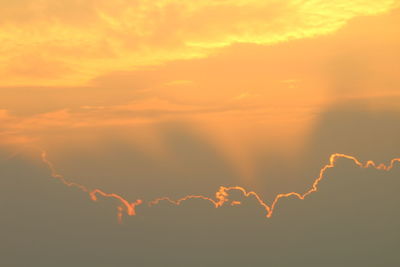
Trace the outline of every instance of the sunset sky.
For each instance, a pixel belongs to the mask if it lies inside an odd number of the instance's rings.
[[[398,214],[400,171],[400,0],[279,0],[12,0],[0,0],[0,221],[0,266],[31,267],[220,266],[352,266],[399,266],[400,218]],[[233,188],[221,197],[221,188]],[[345,155],[329,160],[334,152]]]

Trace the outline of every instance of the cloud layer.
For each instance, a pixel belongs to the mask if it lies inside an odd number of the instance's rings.
[[[48,84],[56,85],[79,84],[99,75],[110,71],[130,69],[144,65],[159,64],[170,60],[197,58],[207,56],[218,48],[228,46],[234,43],[246,43],[269,44],[295,39],[315,36],[335,31],[351,19],[357,16],[376,14],[387,11],[399,5],[395,0],[372,1],[294,1],[225,0],[211,1],[146,0],[134,1],[120,0],[111,2],[103,0],[95,1],[70,1],[30,0],[8,1],[1,0],[0,5],[0,39],[1,43],[0,74],[9,78],[0,82],[4,85],[30,84],[41,85]]]

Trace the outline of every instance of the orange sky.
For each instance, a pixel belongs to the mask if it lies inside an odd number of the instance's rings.
[[[74,1],[26,0],[22,1],[0,1],[2,7],[0,15],[2,50],[0,61],[0,73],[8,78],[2,79],[0,84],[9,86],[22,85],[51,85],[56,86],[81,85],[100,75],[116,71],[125,71],[182,59],[205,58],[220,51],[224,48],[236,43],[271,45],[294,40],[333,34],[354,18],[367,15],[381,14],[398,7],[399,3],[393,0],[373,1],[269,1],[249,0],[245,1],[231,0],[205,1],[131,1],[124,0],[112,1]]]
[[[232,267],[245,266],[312,267],[400,266],[399,242],[400,160],[400,0],[0,0],[0,267],[15,267],[205,266]]]
[[[256,154],[267,151],[297,158],[318,115],[332,105],[342,101],[363,100],[370,109],[398,110],[400,60],[398,50],[400,39],[398,1],[257,1],[220,0],[216,1],[125,1],[45,1],[20,1],[0,1],[0,40],[2,44],[0,56],[0,114],[2,143],[20,146],[39,146],[55,154],[62,154],[65,147],[86,145],[94,149],[113,136],[161,160],[172,162],[174,157],[160,131],[163,125],[178,123],[186,125],[195,133],[209,142],[225,159],[246,184],[256,179]]]

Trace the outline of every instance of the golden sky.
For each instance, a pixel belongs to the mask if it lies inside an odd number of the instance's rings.
[[[132,1],[81,1],[22,0],[0,2],[0,50],[0,111],[2,143],[18,147],[38,146],[61,156],[65,148],[87,146],[95,149],[113,139],[118,139],[163,162],[173,162],[173,149],[165,136],[167,129],[184,127],[214,148],[240,178],[240,182],[252,184],[258,178],[259,157],[265,153],[278,154],[293,160],[303,153],[311,132],[315,129],[321,114],[338,103],[349,102],[356,107],[360,101],[366,110],[398,110],[400,57],[397,51],[400,44],[398,1],[391,0],[375,1],[260,1],[256,0],[178,1],[174,0]]]
[[[170,61],[199,58],[204,58],[220,52],[222,48],[238,43],[269,45],[301,39],[333,34],[356,17],[381,14],[390,11],[400,4],[394,0],[370,1],[361,0],[357,1],[336,0],[332,1],[295,1],[223,0],[211,1],[143,0],[139,1],[117,0],[112,2],[104,0],[93,1],[65,0],[56,1],[48,0],[27,0],[9,1],[1,0],[0,39],[1,43],[0,74],[8,79],[1,79],[2,86],[29,85],[44,86],[48,85],[61,86],[82,85],[99,76],[111,72],[139,69],[145,66],[156,66]]]
[[[399,266],[400,216],[398,212],[400,178],[400,0],[0,0],[0,243],[0,266],[30,267],[191,266],[223,267],[248,266],[344,266]]]

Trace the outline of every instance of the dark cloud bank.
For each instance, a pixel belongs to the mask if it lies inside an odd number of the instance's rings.
[[[78,190],[66,187],[50,177],[47,169],[39,162],[33,162],[20,156],[7,160],[5,152],[1,157],[0,175],[1,249],[0,265],[12,267],[37,266],[43,267],[52,266],[64,267],[77,266],[90,267],[131,266],[304,266],[399,266],[400,260],[398,251],[400,239],[398,228],[400,221],[398,213],[400,174],[399,166],[389,172],[358,168],[349,160],[340,160],[338,167],[328,172],[326,178],[320,185],[320,191],[303,201],[287,199],[281,201],[272,219],[263,218],[263,210],[251,199],[245,200],[242,206],[213,209],[208,202],[198,200],[188,201],[180,207],[174,207],[164,204],[151,208],[139,207],[137,216],[124,219],[122,226],[117,223],[115,204],[112,200],[102,200],[96,203],[90,201],[88,196]],[[397,116],[379,112],[371,113],[362,108],[355,109],[337,105],[322,114],[303,159],[308,165],[298,172],[302,175],[309,171],[308,177],[312,177],[318,170],[317,166],[326,162],[328,153],[339,152],[353,154],[364,160],[371,158],[378,161],[387,161],[399,151]],[[195,140],[187,140],[197,152],[202,149],[193,147]],[[199,158],[192,158],[188,162],[195,162]],[[233,196],[240,200],[242,196],[238,194]],[[219,172],[223,177],[230,173]],[[210,153],[204,148],[202,154]]]

